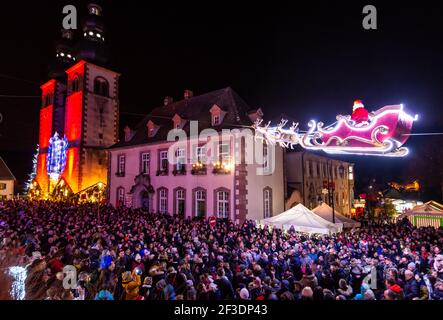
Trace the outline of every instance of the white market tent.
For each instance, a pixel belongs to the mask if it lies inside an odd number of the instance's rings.
[[[430,201],[420,205],[416,206],[402,214],[397,217],[397,220],[401,220],[406,217],[414,226],[419,227],[423,227],[432,226],[436,228],[443,227],[443,205],[435,201]]]
[[[343,224],[339,223],[334,224],[318,216],[301,204],[297,204],[297,205],[286,211],[278,215],[261,220],[261,224],[264,225],[271,226],[287,230],[293,228],[295,231],[313,234],[328,234],[341,232],[343,228]]]
[[[315,214],[328,221],[332,223],[333,219],[332,214],[333,211],[331,207],[327,204],[323,202],[323,203],[312,210]],[[351,219],[335,211],[335,219],[336,223],[342,223],[344,228],[359,228],[361,225],[361,223]]]

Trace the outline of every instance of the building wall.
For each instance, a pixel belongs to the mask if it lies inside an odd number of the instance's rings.
[[[264,194],[263,190],[268,187],[272,189],[272,216],[282,213],[285,208],[284,173],[284,150],[278,146],[269,146],[274,148],[275,152],[275,168],[273,172],[268,174],[262,175],[257,174],[257,169],[262,168],[262,164],[253,164],[247,166],[247,219],[259,220],[264,219],[264,200],[263,198]]]
[[[193,192],[194,188],[203,188],[206,192],[206,199],[207,217],[215,215],[215,190],[222,188],[229,191],[230,196],[229,207],[230,218],[241,223],[245,218],[257,220],[264,219],[263,206],[263,188],[270,188],[272,192],[272,214],[278,214],[284,211],[284,178],[283,161],[284,150],[279,147],[275,147],[275,170],[271,174],[257,175],[257,169],[263,166],[259,164],[248,164],[244,166],[246,175],[246,201],[240,194],[244,195],[244,188],[242,192],[236,184],[243,183],[244,178],[238,179],[243,167],[240,163],[228,174],[212,174],[213,165],[208,165],[206,175],[191,175],[192,166],[189,153],[187,156],[189,164],[186,165],[186,175],[172,175],[174,164],[169,164],[168,176],[156,175],[159,162],[159,150],[167,150],[171,143],[158,143],[115,149],[110,151],[110,171],[109,198],[112,205],[117,206],[117,189],[122,186],[128,199],[127,206],[139,207],[141,203],[140,196],[136,194],[132,196],[128,194],[135,183],[136,178],[140,173],[141,168],[140,163],[141,153],[150,152],[150,183],[154,189],[151,208],[153,212],[158,212],[158,189],[165,187],[168,191],[168,213],[174,213],[174,189],[180,187],[185,189],[186,206],[185,216],[194,216],[195,211]],[[118,166],[118,156],[125,154],[125,174],[122,178],[116,174]],[[231,156],[233,155],[234,139],[230,141]],[[193,141],[187,145],[196,143]],[[234,157],[232,161],[237,161]]]
[[[191,175],[192,164],[190,164],[190,154],[187,155],[188,162],[185,175],[173,175],[174,164],[169,164],[168,175],[156,175],[159,165],[159,150],[165,150],[172,144],[168,142],[165,143],[159,143],[115,149],[110,151],[110,170],[109,198],[112,205],[117,206],[117,189],[122,186],[125,190],[125,193],[130,200],[130,205],[134,207],[139,206],[140,202],[133,198],[140,195],[135,195],[131,197],[128,193],[134,185],[136,177],[140,174],[141,170],[140,161],[141,153],[146,152],[150,152],[150,182],[155,192],[153,195],[151,208],[153,212],[158,212],[158,189],[163,187],[168,190],[168,198],[167,211],[172,214],[174,209],[174,189],[180,187],[185,189],[185,216],[194,216],[194,207],[193,190],[196,188],[203,188],[206,192],[206,215],[209,216],[215,215],[215,196],[214,191],[219,188],[230,190],[229,213],[232,219],[234,216],[234,171],[228,174],[216,174],[212,173],[212,165],[208,165],[206,175]],[[125,154],[125,174],[122,178],[116,175],[118,164],[118,155]],[[233,146],[231,142],[231,155]]]
[[[0,190],[0,198],[5,197],[8,199],[11,199],[14,195],[14,180],[0,180],[0,184],[5,184],[6,186],[6,188],[2,190]]]
[[[352,163],[332,159],[307,152],[286,153],[286,169],[287,183],[293,186],[300,192],[303,203],[306,207],[313,209],[322,202],[327,202],[330,206],[328,195],[322,192],[324,182],[328,182],[328,168],[332,167],[332,172],[329,173],[329,179],[335,183],[334,206],[336,211],[349,216],[354,196],[353,193],[354,184],[353,186],[354,167]],[[338,169],[342,165],[344,170],[343,176],[340,175]],[[287,206],[292,206],[288,202]],[[349,173],[352,169],[352,174]]]

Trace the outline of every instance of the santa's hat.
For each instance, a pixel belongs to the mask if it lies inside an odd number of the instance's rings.
[[[361,100],[355,100],[353,106],[353,111],[359,108],[364,108],[364,106]]]

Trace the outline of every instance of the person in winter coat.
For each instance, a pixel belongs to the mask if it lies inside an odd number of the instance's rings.
[[[141,284],[141,279],[140,275],[136,274],[136,272],[130,273],[132,272],[126,271],[122,276],[122,285],[125,290],[125,300],[138,300],[139,298],[139,287]]]
[[[225,275],[224,269],[220,267],[217,271],[217,273],[218,279],[214,281],[220,291],[221,295],[221,299],[224,300],[226,299],[233,300],[234,298],[235,293],[233,287],[231,283]]]
[[[408,270],[405,271],[405,275],[404,294],[405,300],[411,300],[419,297],[420,290],[419,285],[416,280],[412,271]]]
[[[306,267],[306,269],[304,273],[300,282],[302,283],[303,287],[310,287],[313,291],[318,285],[318,281],[314,274],[313,275],[310,267]]]
[[[434,300],[443,300],[443,281],[437,281],[435,284],[434,289],[431,295],[431,298]]]
[[[345,279],[340,279],[339,282],[339,287],[337,290],[337,291],[339,295],[343,295],[346,299],[350,299],[352,297],[353,291],[352,287],[349,285],[347,283]]]

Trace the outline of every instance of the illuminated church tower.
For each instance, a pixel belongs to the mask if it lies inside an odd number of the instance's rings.
[[[75,46],[70,45],[73,38],[72,33],[63,33],[61,44],[57,46],[56,63],[50,73],[52,79],[42,86],[42,108],[40,112],[39,154],[37,168],[36,184],[41,190],[42,195],[52,198],[61,199],[75,194],[82,200],[95,200],[104,195],[104,187],[107,182],[107,153],[106,148],[116,143],[118,135],[118,86],[119,74],[104,67],[108,59],[106,52],[104,26],[102,20],[102,8],[96,4],[88,4],[88,16],[83,21],[78,40]],[[67,140],[67,148],[60,142],[64,136]],[[64,76],[59,75],[60,66],[64,66]],[[57,133],[59,137],[48,142]]]

